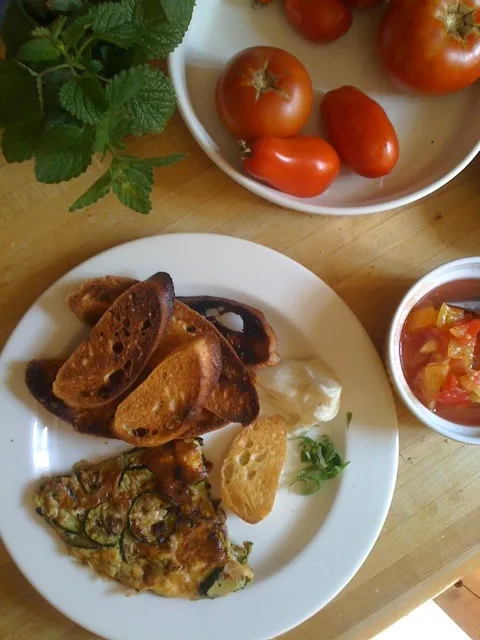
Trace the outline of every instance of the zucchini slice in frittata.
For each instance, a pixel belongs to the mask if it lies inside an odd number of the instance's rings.
[[[191,598],[218,597],[242,588],[252,580],[253,575],[248,563],[249,545],[235,546],[228,539],[224,514],[217,501],[212,501],[209,494],[208,465],[204,459],[200,439],[188,439],[171,442],[158,448],[135,449],[100,464],[78,463],[71,475],[46,478],[35,495],[35,508],[64,540],[70,553],[101,575],[112,578],[138,591],[150,590],[162,596]]]

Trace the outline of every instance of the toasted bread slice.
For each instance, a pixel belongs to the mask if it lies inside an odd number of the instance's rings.
[[[252,368],[276,365],[280,359],[277,350],[277,337],[262,312],[255,308],[239,302],[223,298],[208,296],[181,297],[179,300],[205,317],[227,340],[245,365]],[[79,289],[70,294],[67,299],[67,303],[72,311],[79,319],[88,324],[93,325],[98,321],[115,299],[139,281],[131,278],[110,275],[108,276],[89,279],[83,282]],[[232,313],[240,316],[243,322],[243,327],[241,331],[232,330],[222,322],[222,315]]]
[[[112,431],[119,438],[132,444],[150,447],[158,446],[177,438],[187,431],[202,410],[208,398],[218,383],[221,365],[221,353],[217,336],[212,332],[201,337],[183,344],[167,356],[155,369],[146,380],[135,389],[118,407],[112,425]]]
[[[53,385],[53,393],[68,405],[81,408],[99,407],[108,404],[117,398],[133,385],[146,366],[166,331],[170,319],[174,297],[174,290],[172,280],[168,274],[162,273],[155,278],[136,284],[118,298],[94,327],[89,336],[76,350],[60,369]]]
[[[222,368],[217,388],[212,393],[205,408],[226,421],[248,424],[258,416],[259,410],[259,404],[258,395],[251,376],[231,346],[212,324],[201,315],[176,299],[168,330],[152,358],[152,364],[160,362],[166,355],[179,346],[197,337],[214,332],[219,339],[222,353]]]
[[[67,303],[72,311],[81,321],[92,326],[96,324],[117,298],[134,285],[138,283],[138,280],[126,277],[111,275],[89,279],[82,283],[79,289],[70,294],[67,298]]]
[[[279,416],[261,417],[249,426],[241,430],[234,440],[222,465],[221,472],[221,496],[224,503],[230,510],[246,522],[254,524],[265,518],[272,510],[281,472],[285,461],[287,445],[287,430],[285,420]]]
[[[260,310],[245,304],[229,299],[205,295],[203,296],[183,297],[177,298],[182,302],[202,315],[217,328],[232,346],[244,364],[249,367],[261,367],[274,366],[281,360],[277,350],[278,344],[276,335],[264,315]],[[228,327],[222,322],[222,315],[233,314],[239,316],[243,323],[243,329],[235,330]]]
[[[227,425],[229,421],[217,416],[206,409],[203,409],[189,428],[182,436],[182,438],[193,437],[198,437],[219,429]]]
[[[52,385],[64,361],[56,359],[44,359],[42,360],[33,360],[28,364],[25,375],[26,384],[31,394],[45,409],[57,417],[73,426],[76,431],[90,435],[113,438],[109,425],[117,407],[118,400],[98,408],[88,409],[78,409],[70,407],[54,395]]]

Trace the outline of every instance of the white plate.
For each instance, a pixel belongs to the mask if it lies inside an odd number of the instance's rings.
[[[337,295],[311,272],[275,251],[238,239],[213,235],[189,234],[152,237],[128,243],[96,256],[68,273],[43,294],[22,319],[8,342],[0,360],[2,423],[0,434],[0,506],[2,538],[19,568],[44,597],[77,623],[110,640],[137,640],[141,638],[174,638],[178,640],[261,640],[274,637],[298,624],[324,606],[346,585],[367,557],[380,531],[391,502],[397,470],[398,440],[395,407],[382,364],[360,323]],[[346,388],[340,417],[326,429],[351,462],[342,476],[312,498],[280,490],[272,513],[261,523],[252,527],[229,514],[229,532],[235,541],[251,540],[255,543],[251,561],[257,579],[247,589],[222,599],[207,601],[166,600],[150,594],[127,598],[117,584],[96,579],[89,570],[76,564],[67,556],[51,530],[33,512],[31,497],[37,478],[49,472],[67,471],[74,462],[83,458],[102,459],[125,449],[124,444],[76,434],[70,427],[47,414],[28,394],[23,379],[26,362],[33,357],[66,355],[83,333],[82,325],[66,308],[64,296],[85,278],[107,274],[121,274],[143,278],[161,269],[172,274],[178,295],[211,294],[234,298],[263,309],[277,333],[282,356],[321,355],[334,369]],[[219,462],[235,431],[233,426],[206,437],[207,456],[214,462],[213,483],[216,492]],[[353,420],[348,432],[345,428],[345,412],[353,411]]]
[[[250,0],[200,0],[196,6],[191,25],[183,43],[170,57],[169,70],[177,93],[179,108],[188,127],[200,146],[221,169],[249,190],[277,204],[309,213],[336,215],[354,215],[378,212],[408,204],[433,192],[457,175],[480,152],[480,84],[452,95],[439,97],[422,97],[407,95],[396,90],[387,79],[379,63],[375,45],[377,24],[384,7],[355,12],[353,26],[344,38],[328,45],[319,46],[306,41],[293,30],[283,13],[283,2],[277,0],[264,9],[252,10]],[[235,142],[223,128],[217,116],[214,101],[215,84],[220,71],[228,60],[239,51],[254,45],[269,45],[285,49],[299,58],[310,72],[317,96],[311,118],[304,132],[315,135],[320,133],[318,104],[324,92],[346,84],[357,86],[379,102],[384,107],[396,129],[400,143],[400,159],[392,174],[382,180],[368,180],[344,170],[327,192],[313,199],[300,199],[283,194],[248,177],[242,170]]]

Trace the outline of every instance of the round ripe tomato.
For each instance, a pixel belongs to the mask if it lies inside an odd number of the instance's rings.
[[[366,8],[370,8],[378,5],[385,1],[383,0],[346,0],[347,4],[353,7],[362,9]]]
[[[352,24],[353,17],[349,8],[340,0],[285,0],[285,9],[286,15],[290,23],[307,39],[316,43],[322,43],[335,40],[346,34]]]
[[[458,91],[472,84],[480,78],[480,0],[399,0],[391,2],[380,22],[378,35],[381,58],[388,71],[396,83],[424,94],[443,94]]]
[[[313,91],[312,82],[307,70],[297,58],[285,51],[277,48],[265,46],[258,46],[244,50],[237,54],[229,61],[218,79],[216,87],[216,105],[218,114],[223,124],[237,139],[249,140],[264,136],[288,137],[296,135],[307,121],[311,111],[313,100]]]
[[[355,172],[365,177],[376,178],[389,174],[393,169],[397,161],[399,153],[398,139],[394,128],[385,112],[381,106],[357,88],[349,86],[345,86],[329,92],[324,97],[321,104],[321,117],[328,139],[337,151],[341,160]]]
[[[249,174],[283,192],[298,197],[315,197],[327,189],[339,172],[340,162],[338,155],[333,147],[322,138],[302,136],[293,138],[285,138],[265,137],[255,140],[246,151],[244,155],[244,167]]]

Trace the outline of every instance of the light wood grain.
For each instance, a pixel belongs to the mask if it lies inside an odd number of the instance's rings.
[[[436,598],[435,601],[449,616],[468,636],[472,640],[480,640],[480,570],[458,582]]]
[[[161,138],[149,137],[135,144],[145,156],[185,150],[189,158],[174,167],[158,171],[153,194],[154,210],[148,217],[126,210],[111,196],[85,212],[67,213],[67,207],[101,172],[98,162],[86,174],[68,185],[42,185],[35,183],[31,164],[9,165],[0,158],[0,346],[4,343],[23,313],[52,282],[81,261],[121,242],[159,233],[197,231],[220,233],[246,238],[273,248],[299,261],[329,283],[355,311],[380,351],[392,312],[409,285],[426,271],[448,260],[478,253],[480,242],[480,162],[474,163],[450,185],[427,200],[401,210],[368,217],[348,218],[317,217],[283,210],[250,194],[221,173],[198,148],[177,115]],[[480,566],[480,449],[449,441],[424,428],[398,403],[401,451],[398,483],[390,513],[380,538],[368,560],[350,584],[327,608],[284,637],[290,640],[359,640],[370,637],[404,613]],[[85,640],[95,638],[65,618],[33,591],[0,546],[0,640]],[[319,581],[329,580],[319,569]]]

